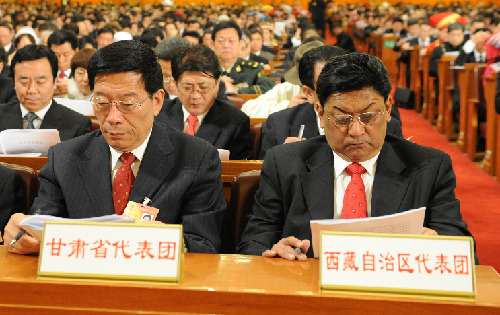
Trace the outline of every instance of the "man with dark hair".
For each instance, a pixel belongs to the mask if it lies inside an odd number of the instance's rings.
[[[274,60],[274,53],[271,53],[263,50],[263,35],[261,29],[257,27],[256,27],[249,29],[248,34],[251,54],[267,59],[268,62]]]
[[[174,127],[187,133],[206,140],[218,149],[225,149],[230,151],[230,159],[237,160],[250,159],[254,153],[250,139],[250,128],[249,117],[231,104],[217,99],[220,75],[220,66],[214,51],[203,45],[194,45],[178,53],[172,64],[172,73],[178,89],[178,98],[165,104],[155,121]]]
[[[241,32],[239,26],[233,21],[220,22],[215,26],[212,35],[214,42],[214,50],[219,60],[223,74],[221,80],[225,85],[226,90],[231,93],[248,94],[264,94],[276,84],[264,74],[262,66],[257,62],[244,60],[239,57],[240,53],[240,48]]]
[[[57,95],[64,95],[68,93],[68,80],[71,74],[70,63],[71,65],[71,59],[78,50],[78,42],[77,35],[71,31],[63,30],[58,30],[51,34],[48,39],[48,47],[54,52],[57,57],[58,65],[58,70],[56,78],[56,84],[54,93]]]
[[[165,27],[167,36],[166,36],[167,38],[179,36],[179,34],[176,23],[172,22],[168,22]]]
[[[276,146],[268,151],[262,169],[260,187],[256,194],[254,207],[238,248],[239,253],[271,257],[278,256],[291,260],[313,257],[313,250],[310,244],[311,237],[310,220],[327,219],[342,219],[383,216],[426,206],[422,235],[471,235],[461,217],[459,201],[455,197],[454,190],[456,183],[450,157],[441,151],[421,146],[401,138],[386,134],[387,123],[390,119],[391,103],[390,94],[391,84],[387,69],[376,56],[356,52],[331,59],[324,67],[317,81],[317,93],[320,104],[318,114],[326,135],[304,141]],[[352,173],[356,172],[361,173],[362,186],[356,200],[349,199],[353,195],[348,192]],[[352,202],[359,206],[352,210]],[[295,248],[300,248],[300,253],[296,253]]]
[[[4,103],[8,103],[17,99],[16,97],[16,93],[14,87],[14,82],[11,77],[6,77],[0,76],[0,104]],[[7,56],[6,52],[2,49],[0,49],[0,72],[2,72],[3,68],[7,66],[8,67],[6,64],[7,62]]]
[[[188,40],[192,45],[196,45],[200,44],[200,34],[194,31],[185,31],[182,36],[184,38]]]
[[[454,52],[459,52],[464,43],[464,26],[457,22],[448,25],[448,41],[436,47],[432,52],[429,64],[429,75],[437,78],[437,60],[441,58],[445,53]],[[438,85],[436,82],[436,86]]]
[[[39,174],[40,190],[31,210],[40,209],[42,213],[71,218],[81,218],[113,214],[122,214],[128,201],[142,203],[145,197],[151,199],[150,206],[160,209],[156,219],[164,223],[182,224],[185,243],[189,252],[217,253],[220,242],[219,232],[226,204],[222,194],[221,167],[217,150],[203,140],[189,136],[173,128],[155,123],[154,118],[162,107],[164,94],[161,68],[152,49],[138,41],[130,40],[111,44],[97,51],[90,60],[88,69],[89,83],[94,92],[93,106],[101,129],[76,139],[53,146],[49,151],[48,162]],[[39,251],[40,243],[26,233],[9,251],[24,254]],[[21,214],[14,214],[5,229],[5,240],[7,244],[19,232],[19,221],[25,217]]]
[[[90,119],[57,103],[52,99],[57,71],[57,57],[48,47],[39,45],[28,45],[17,51],[12,60],[11,66],[15,85],[17,100],[7,104],[0,105],[0,130],[13,129],[58,129],[61,141],[65,141],[90,132],[91,124]]]
[[[157,55],[159,64],[161,65],[163,76],[163,82],[164,88],[167,93],[169,98],[173,99],[177,97],[177,88],[174,80],[172,74],[172,60],[177,56],[179,52],[188,47],[190,44],[188,40],[181,37],[175,36],[173,37],[169,37],[161,41],[156,47],[155,51]]]
[[[285,109],[270,115],[263,125],[262,132],[262,144],[259,159],[264,160],[267,150],[279,144],[301,141],[325,134],[320,126],[318,112],[319,103],[316,94],[316,86],[317,80],[325,64],[332,58],[349,53],[348,51],[335,46],[325,45],[310,50],[303,54],[298,67],[298,74],[302,87],[302,91],[306,95],[307,101],[294,107]],[[400,121],[391,117],[391,119],[387,124],[387,133],[403,137]],[[302,124],[304,127],[302,137],[298,139],[298,135]]]
[[[343,31],[341,21],[337,21],[333,23],[333,34],[336,38],[337,39],[337,43],[335,45],[346,50],[350,52],[352,52],[356,51],[354,44],[354,42],[352,38],[347,32]]]
[[[104,27],[100,29],[98,29],[96,38],[98,49],[102,48],[113,43],[113,39],[114,33],[113,29],[109,27]]]
[[[9,55],[15,51],[15,48],[13,44],[13,41],[15,33],[13,28],[9,23],[5,22],[1,22],[0,25],[0,48],[4,49],[8,56]]]

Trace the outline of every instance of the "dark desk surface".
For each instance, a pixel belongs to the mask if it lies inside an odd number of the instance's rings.
[[[477,266],[477,301],[459,301],[387,296],[348,295],[320,293],[318,282],[318,259],[309,259],[305,262],[289,261],[252,256],[226,255],[186,254],[184,280],[180,285],[173,285],[108,282],[37,279],[36,273],[38,260],[36,256],[23,256],[7,253],[6,248],[0,245],[0,313],[45,314],[103,313],[136,312],[147,313],[167,313],[184,312],[188,313],[249,314],[314,314],[329,311],[358,314],[500,314],[500,277],[491,266]]]

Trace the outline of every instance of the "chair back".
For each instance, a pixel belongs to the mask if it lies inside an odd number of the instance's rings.
[[[253,125],[250,127],[251,135],[251,140],[253,147],[253,155],[252,160],[257,160],[259,156],[260,152],[261,144],[262,140],[261,135],[262,127],[262,123],[258,123],[258,124]]]
[[[23,187],[25,198],[25,205],[24,214],[28,214],[35,198],[37,196],[39,185],[36,172],[32,168],[25,166],[14,164],[0,162],[0,164],[6,167],[15,171],[22,176],[23,183]]]
[[[227,209],[224,215],[221,233],[221,246],[220,253],[225,254],[234,254],[248,220],[248,215],[251,213],[254,200],[254,196],[259,186],[260,176],[260,170],[258,171],[251,171],[242,173],[235,177],[231,185],[231,199]]]

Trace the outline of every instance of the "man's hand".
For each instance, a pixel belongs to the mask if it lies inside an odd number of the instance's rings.
[[[233,85],[234,80],[233,79],[229,77],[224,75],[225,76],[221,76],[220,79],[225,85],[226,91],[235,92],[237,92],[238,89],[237,86]]]
[[[286,138],[284,143],[290,143],[306,140],[306,138],[290,137],[288,137]]]
[[[439,234],[435,231],[431,229],[425,227],[424,226],[421,234],[424,235],[437,235]]]
[[[272,250],[267,250],[263,252],[262,256],[267,257],[274,257],[278,256],[288,260],[295,260],[295,259],[303,261],[307,259],[306,253],[310,246],[310,240],[300,240],[292,236],[285,238],[281,239],[277,244],[273,245]]]
[[[27,254],[38,253],[40,250],[40,242],[31,236],[27,232],[12,246],[10,246],[10,243],[15,236],[19,233],[20,229],[19,223],[28,216],[21,213],[17,213],[12,215],[10,219],[5,228],[4,243],[6,245],[9,252],[20,254]]]
[[[290,108],[306,102],[308,101],[306,94],[302,93],[295,95],[290,101],[287,107]]]

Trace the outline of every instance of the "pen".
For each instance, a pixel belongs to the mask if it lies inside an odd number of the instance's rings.
[[[300,254],[302,252],[300,248],[298,247],[296,247],[292,246],[292,247],[296,253],[296,255]]]
[[[11,240],[10,245],[11,246],[12,246],[27,232],[23,229],[21,229],[15,237]],[[34,213],[34,215],[38,215],[42,213],[41,209],[37,209]]]
[[[299,131],[298,136],[299,139],[303,137],[303,133],[304,131],[305,125],[302,124],[300,127]]]

